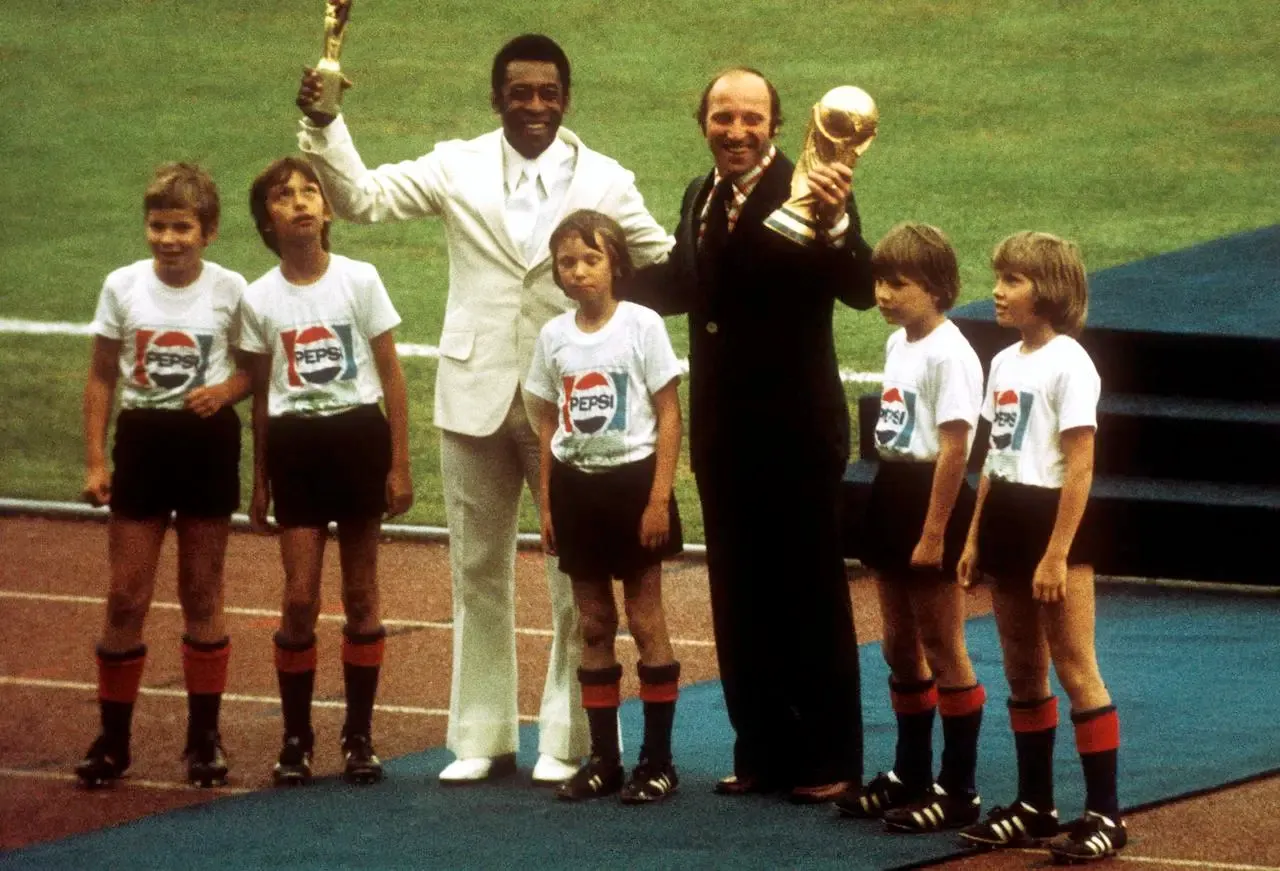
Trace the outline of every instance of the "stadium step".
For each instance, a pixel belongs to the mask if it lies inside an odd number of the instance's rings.
[[[1270,538],[1275,535],[1280,514],[1280,488],[1245,484],[1177,480],[1117,475],[1097,475],[1091,491],[1091,509],[1107,540],[1094,568],[1106,575],[1248,584],[1275,584],[1274,571],[1264,564]],[[861,551],[860,529],[878,461],[863,459],[849,465],[844,478],[845,554],[855,556]],[[969,474],[970,485],[977,486],[977,474]]]
[[[1280,403],[1256,403],[1228,400],[1107,393],[1100,398],[1098,413],[1099,433],[1096,445],[1095,474],[1280,486]],[[873,393],[858,398],[859,457],[875,458],[874,429],[878,418],[879,396]],[[980,425],[980,438],[975,438],[974,454],[968,468],[978,471],[987,445],[985,425]]]
[[[1090,316],[1080,341],[1090,353],[1103,381],[1091,503],[1111,541],[1097,568],[1103,574],[1260,584],[1280,584],[1273,570],[1263,570],[1280,523],[1280,307],[1280,224],[1091,274]],[[859,460],[849,466],[845,477],[846,555],[857,554],[859,527],[876,464],[874,429],[879,412],[879,395],[858,398]],[[1016,340],[1016,333],[997,326],[990,300],[965,305],[951,314],[987,368],[993,355]],[[968,469],[974,479],[986,451],[987,427],[980,423]]]

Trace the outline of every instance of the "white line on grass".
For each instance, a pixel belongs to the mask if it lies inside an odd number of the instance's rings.
[[[221,795],[241,795],[255,791],[247,788],[227,786],[204,788],[181,782],[159,781],[132,778],[126,775],[119,783],[123,787],[136,787],[148,789],[168,791],[190,791]],[[0,778],[21,778],[74,783],[78,782],[78,778],[73,774],[61,772],[7,768],[0,768]]]
[[[42,335],[64,335],[71,336],[92,335],[91,324],[80,324],[64,322],[48,322],[6,318],[0,318],[0,333],[16,333]],[[434,359],[439,358],[439,348],[433,345],[413,343],[396,343],[397,352],[402,357]],[[846,383],[874,384],[881,382],[883,373],[875,372],[858,372],[847,370],[841,370],[840,375],[842,381]],[[683,371],[687,373],[689,367],[687,358],[679,362]]]
[[[0,590],[0,599],[12,599],[42,602],[76,604],[99,606],[105,605],[105,597],[29,592],[22,591]],[[452,630],[453,624],[449,622],[385,618],[382,623],[389,628]],[[279,619],[280,611],[260,608],[226,607],[224,613],[240,616]],[[671,638],[672,645],[713,648],[715,642],[707,640]],[[517,634],[539,637],[552,637],[554,633],[547,629],[517,627]],[[181,604],[176,602],[158,601],[152,603],[151,607],[171,611],[181,611]],[[322,613],[318,619],[330,622],[345,622],[344,615]]]
[[[25,678],[0,675],[0,686],[12,686],[42,689],[96,692],[98,687],[95,683],[32,678]],[[448,717],[448,709],[440,709],[378,703],[373,709],[378,712],[435,717]],[[277,706],[281,703],[278,697],[225,693],[221,696],[223,701]],[[186,699],[187,691],[183,689],[160,687],[140,687],[140,695]],[[346,709],[346,700],[327,700],[319,699],[312,702],[313,707],[323,708]],[[537,716],[522,715],[518,718],[523,722],[537,722]]]

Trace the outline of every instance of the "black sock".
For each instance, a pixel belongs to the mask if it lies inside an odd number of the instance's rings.
[[[621,665],[616,664],[610,667],[595,669],[578,668],[578,676],[582,687],[583,701],[590,732],[591,755],[612,762],[620,762],[620,750],[618,738],[618,711],[620,696]]]
[[[1053,752],[1056,735],[1057,713],[1056,696],[1045,699],[1028,702],[1009,702],[1009,708],[1014,727],[1018,772],[1018,799],[1041,811],[1055,809],[1053,775]]]
[[[1110,705],[1094,710],[1071,714],[1086,787],[1085,808],[1119,822],[1119,808],[1117,784],[1118,764],[1119,727],[1115,705]]]
[[[187,697],[188,701],[188,746],[194,745],[198,737],[218,730],[222,694],[199,694],[189,693]]]
[[[347,709],[343,735],[360,734],[371,735],[371,724],[386,636],[385,628],[380,627],[376,632],[363,634],[353,633],[344,629],[343,656],[343,670]]]
[[[985,691],[980,683],[972,687],[959,689],[947,688],[940,689],[939,702],[944,742],[938,783],[951,796],[969,795],[976,792],[976,768],[979,737],[985,699]]]
[[[132,649],[120,652],[105,651],[99,646],[95,650],[99,679],[99,704],[102,733],[109,742],[119,748],[127,748],[130,742],[132,716],[147,652],[146,645],[140,645]]]
[[[314,636],[303,643],[288,642],[278,632],[275,637],[277,670],[285,736],[301,738],[306,749],[311,749],[313,738],[311,722],[311,706],[314,688],[316,652]]]
[[[900,781],[912,791],[925,790],[933,781],[932,735],[937,703],[937,693],[933,679],[908,683],[900,683],[890,679],[891,700],[897,723],[897,741],[893,771]]]
[[[198,642],[184,634],[183,643],[184,675],[188,691],[188,747],[194,746],[198,737],[218,731],[222,690],[225,685],[226,663],[231,639],[225,638],[215,642]]]
[[[134,703],[129,703],[100,700],[100,715],[103,734],[112,744],[122,747],[126,747],[130,744],[131,732],[131,721],[134,707]]]
[[[671,742],[678,692],[680,664],[675,662],[667,665],[657,666],[638,665],[637,669],[640,682],[640,695],[643,702],[644,718],[644,739],[640,754],[641,758],[658,765],[670,764],[671,758]]]

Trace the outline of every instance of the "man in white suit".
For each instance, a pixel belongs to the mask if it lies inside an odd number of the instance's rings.
[[[444,221],[449,252],[449,285],[436,382],[434,420],[440,431],[444,497],[451,542],[454,631],[452,684],[447,745],[458,757],[439,774],[444,784],[466,784],[513,772],[518,729],[514,607],[514,564],[519,500],[523,481],[537,494],[539,447],[519,393],[541,325],[573,305],[553,282],[547,240],[560,219],[573,210],[589,207],[613,216],[623,226],[637,266],[662,261],[673,242],[647,211],[629,170],[585,146],[577,136],[560,126],[570,95],[570,65],[562,49],[547,36],[528,34],[512,39],[493,59],[491,100],[503,127],[474,139],[442,142],[419,159],[367,169],[343,120],[311,109],[322,87],[312,71],[304,75],[297,102],[304,113],[298,144],[317,171],[335,214],[344,219],[365,223],[438,216]],[[547,562],[554,635],[539,717],[539,758],[532,775],[536,784],[555,784],[570,777],[589,748],[577,677],[581,645],[570,581]]]

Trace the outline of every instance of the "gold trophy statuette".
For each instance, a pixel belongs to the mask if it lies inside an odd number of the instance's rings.
[[[813,107],[803,147],[792,177],[790,198],[764,221],[765,226],[799,245],[808,246],[815,244],[819,229],[814,209],[816,199],[809,189],[808,174],[815,165],[839,162],[852,168],[858,159],[870,146],[877,133],[879,116],[875,102],[867,92],[854,86],[840,86],[829,91]]]
[[[322,85],[322,93],[312,106],[315,112],[336,116],[339,112],[345,78],[338,62],[351,8],[351,0],[326,0],[324,23],[324,39],[322,55],[315,68]]]

